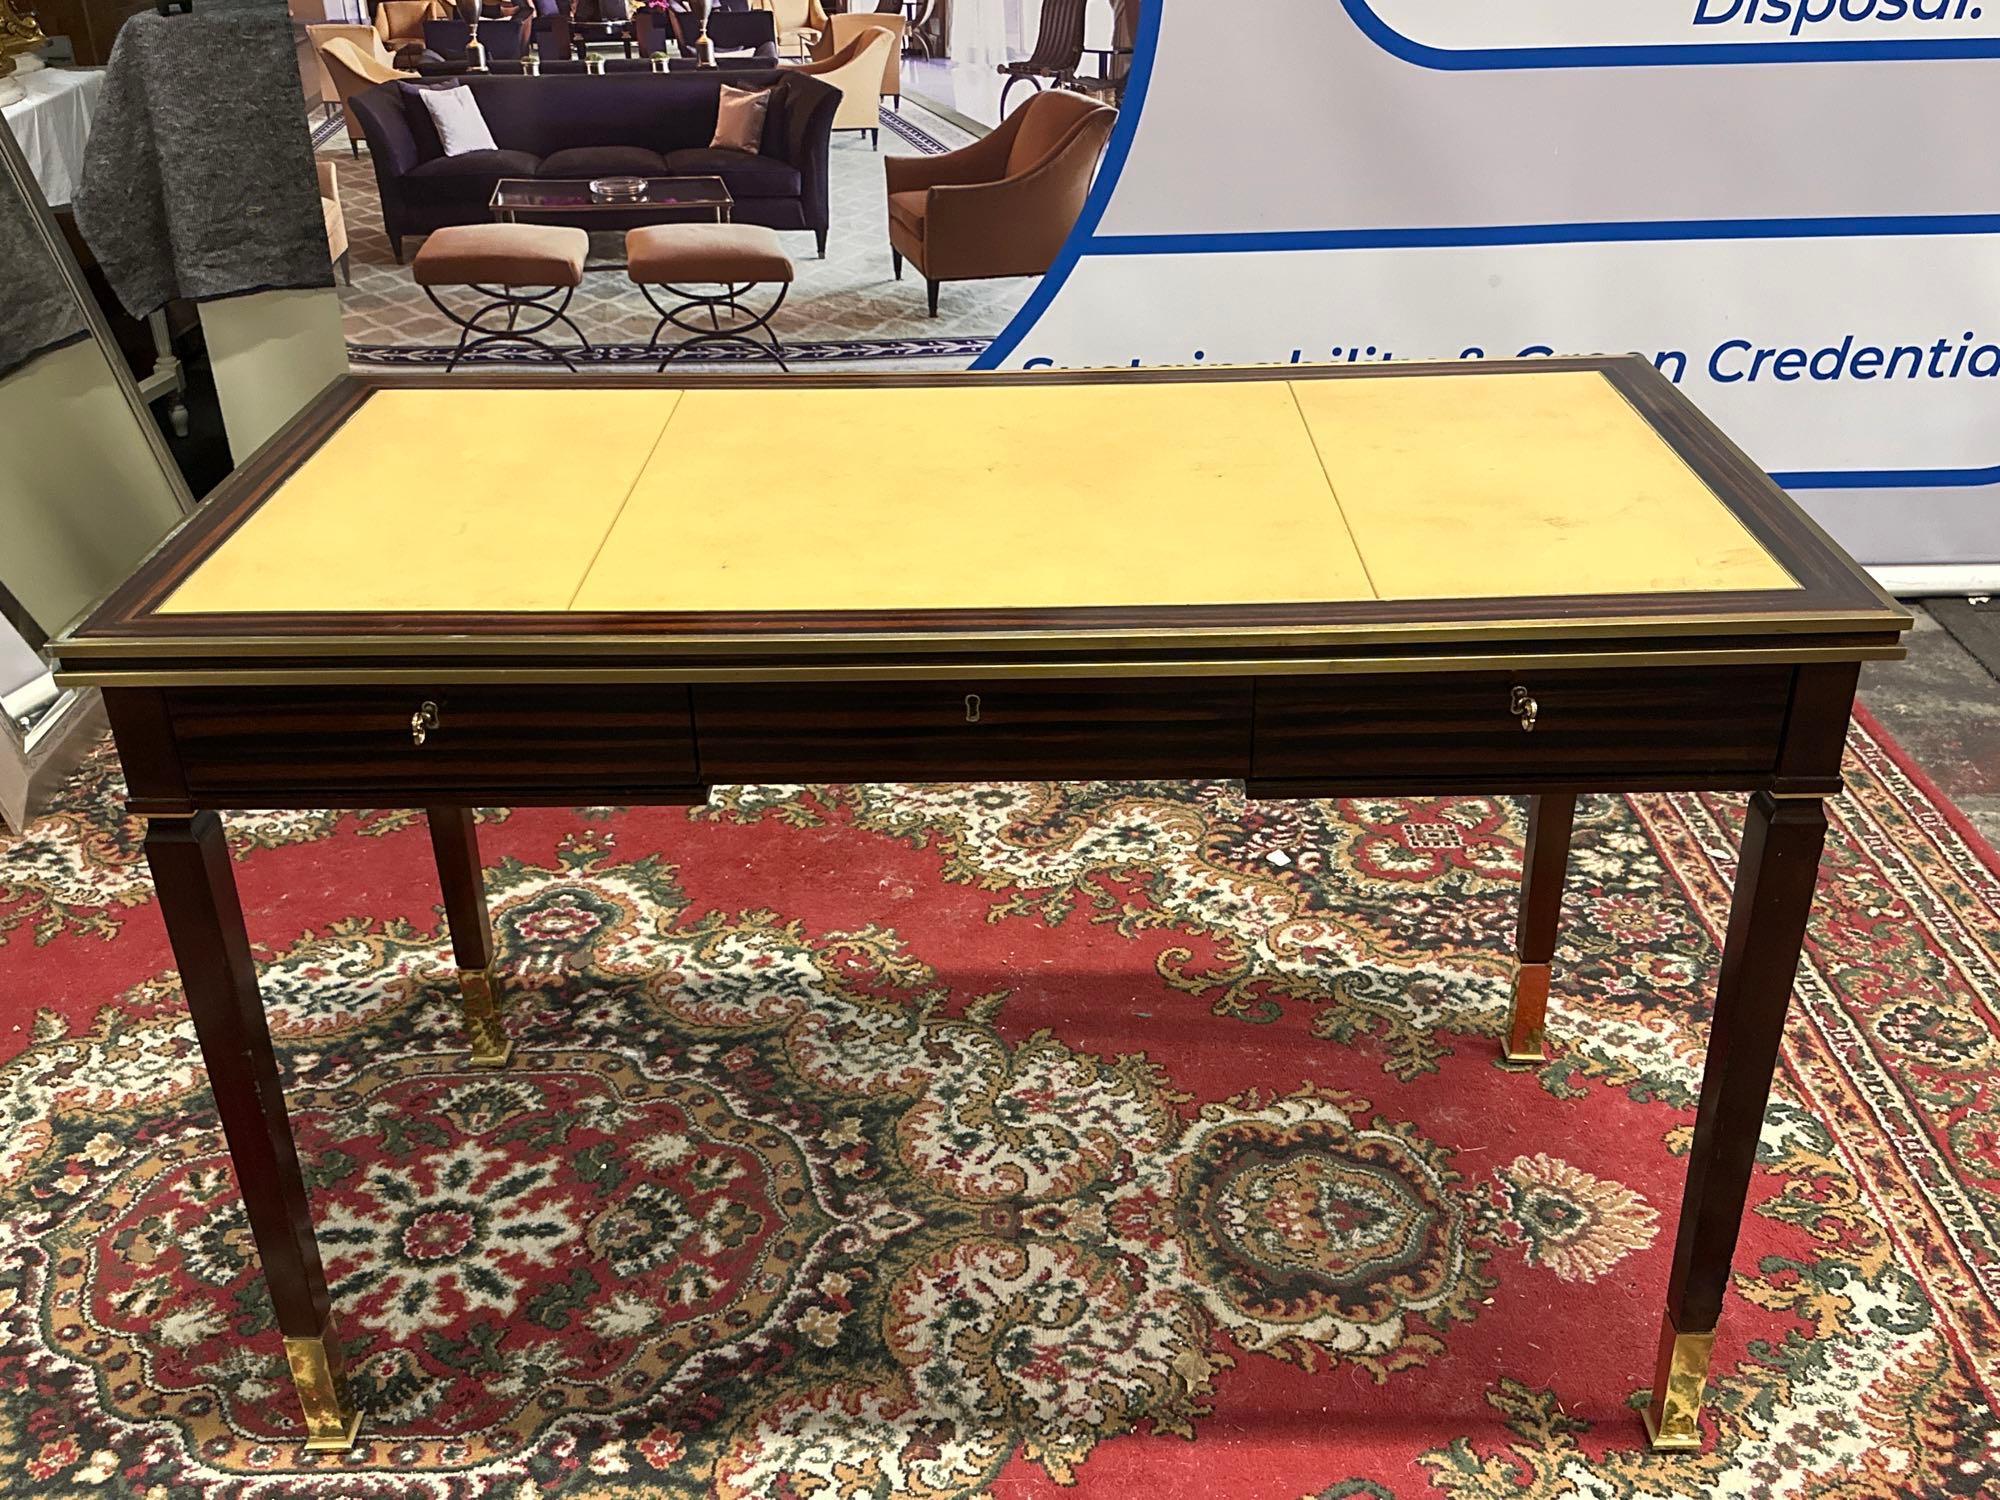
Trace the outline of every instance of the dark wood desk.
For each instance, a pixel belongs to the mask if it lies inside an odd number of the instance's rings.
[[[1243,778],[1255,797],[1459,790],[1532,796],[1509,1057],[1538,1061],[1574,796],[1583,791],[1726,789],[1751,794],[1647,1422],[1657,1447],[1697,1446],[1702,1389],[1813,889],[1860,661],[1897,656],[1908,618],[1659,375],[1636,359],[1499,364],[861,380],[399,384],[343,380],[241,470],[58,649],[64,682],[102,686],[162,904],[315,1449],[344,1447],[356,1431],[312,1221],[217,812],[234,808],[410,805],[428,809],[476,1062],[508,1060],[470,807],[491,804],[697,801],[715,782],[1159,777]],[[777,433],[801,460],[742,483],[741,456]],[[590,445],[523,443],[520,433],[588,429]]]

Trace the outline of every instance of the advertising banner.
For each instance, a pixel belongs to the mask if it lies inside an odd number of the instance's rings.
[[[1560,0],[1269,0],[1228,13],[1181,5],[1147,6],[1123,110],[1089,203],[1061,259],[979,363],[987,367],[1356,361],[1632,350],[1652,360],[1863,560],[1878,565],[2000,563],[2000,153],[1987,148],[2000,9],[1981,0],[1638,0],[1616,7]]]

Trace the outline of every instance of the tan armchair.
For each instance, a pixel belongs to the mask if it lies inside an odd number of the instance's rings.
[[[401,47],[414,43],[420,45],[424,42],[423,21],[435,19],[449,19],[456,14],[455,9],[439,0],[381,0],[375,16],[375,27],[386,53],[392,57]]]
[[[315,164],[331,262],[346,284],[351,285],[348,236],[339,196],[337,162],[327,159],[316,159]]]
[[[826,32],[812,50],[814,58],[820,61],[830,60],[858,35],[871,28],[887,30],[895,42],[888,56],[881,93],[886,97],[893,97],[897,108],[901,108],[900,62],[905,41],[907,22],[901,14],[858,12],[841,12],[828,15]]]
[[[879,150],[880,105],[886,63],[893,54],[894,38],[883,28],[867,28],[857,33],[836,55],[824,61],[789,66],[786,71],[815,76],[842,91],[831,128],[835,130],[853,129],[869,132],[872,147]]]
[[[378,41],[376,50],[365,52],[353,42],[343,37],[333,37],[318,46],[320,64],[331,82],[345,114],[351,150],[355,156],[364,133],[348,102],[355,95],[381,83],[416,77],[414,73],[400,72],[380,57]]]
[[[390,57],[383,49],[380,34],[373,25],[338,23],[312,23],[305,28],[318,64],[320,79],[320,98],[329,113],[342,105],[342,96],[324,63],[323,48],[329,42],[336,39],[347,41],[385,66],[393,66]]]
[[[773,13],[778,53],[799,57],[809,56],[813,47],[827,30],[828,17],[819,0],[751,0],[751,8],[767,10]]]
[[[889,239],[897,278],[907,257],[926,279],[930,314],[936,316],[941,281],[1044,274],[1079,216],[1117,111],[1066,90],[1035,94],[988,135],[962,149],[939,156],[885,156]]]

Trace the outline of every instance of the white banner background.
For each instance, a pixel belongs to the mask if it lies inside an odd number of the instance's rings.
[[[1413,8],[1404,0],[1272,0],[1240,5],[1220,27],[1214,8],[1167,0],[1147,17],[1127,109],[1073,246],[982,364],[1007,367],[1246,362],[1621,350],[1651,357],[1867,563],[2000,561],[2000,153],[1989,149],[1992,58],[1920,56],[1924,48],[2000,53],[2000,6],[1957,5],[1941,19],[1790,24],[1692,25],[1700,0],[1634,5],[1611,35],[1566,35],[1569,0],[1487,0]],[[1821,380],[1774,352],[1840,345],[1882,348],[1883,364]],[[1726,31],[1730,62],[1696,50]],[[1907,354],[1887,376],[1889,350],[1920,347],[1923,369]],[[1424,15],[1420,45],[1401,38]]]

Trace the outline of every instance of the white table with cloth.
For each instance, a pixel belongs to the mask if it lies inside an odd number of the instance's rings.
[[[82,171],[84,149],[104,75],[102,69],[44,68],[14,77],[26,97],[0,108],[0,113],[18,142],[48,202],[55,207],[71,202]]]

